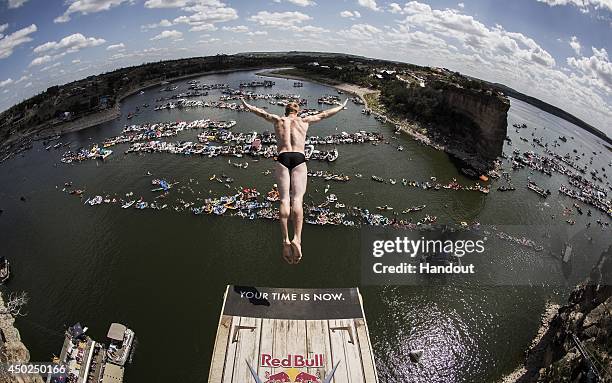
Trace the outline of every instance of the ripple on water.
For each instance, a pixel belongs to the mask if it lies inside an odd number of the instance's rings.
[[[451,286],[441,286],[435,288],[443,300],[453,300],[452,305],[424,299],[419,294],[411,293],[408,287],[387,287],[381,293],[381,299],[387,308],[384,314],[389,320],[375,323],[379,331],[373,336],[374,348],[378,350],[377,355],[378,373],[381,381],[394,382],[454,382],[465,381],[467,371],[480,371],[483,364],[483,351],[478,342],[486,336],[486,329],[493,324],[492,315],[487,315],[480,307],[479,302],[472,302],[472,295],[464,296],[461,289]],[[410,363],[410,350],[424,350],[420,363]]]

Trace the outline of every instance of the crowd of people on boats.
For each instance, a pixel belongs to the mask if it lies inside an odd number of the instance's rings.
[[[150,191],[160,193],[151,200],[142,196],[136,197],[134,193],[130,192],[120,196],[116,194],[97,195],[87,198],[83,197],[83,190],[73,187],[71,183],[66,183],[62,191],[80,197],[84,204],[92,206],[105,205],[115,205],[124,209],[147,210],[169,210],[177,212],[189,212],[195,215],[229,216],[252,220],[257,219],[279,220],[278,204],[279,194],[276,185],[263,194],[255,188],[238,188],[234,193],[218,196],[200,197],[190,201],[181,196],[170,202],[170,192],[179,182],[153,178],[151,185],[158,186]],[[312,201],[305,203],[304,210],[305,222],[312,225],[357,227],[368,226],[391,227],[396,229],[419,230],[438,229],[442,227],[454,230],[469,230],[477,232],[481,229],[479,222],[464,222],[438,224],[436,216],[425,214],[420,218],[404,217],[395,211],[389,216],[356,206],[349,206],[339,201],[336,195],[329,193],[321,203]],[[538,251],[543,249],[534,240],[524,237],[516,237],[492,227],[482,232],[485,236],[490,235],[490,230],[494,230],[498,238]],[[424,210],[427,205],[419,205],[402,210],[402,214],[411,214]],[[184,185],[180,190],[188,189],[195,192],[191,185],[198,183],[190,178],[188,185]],[[224,175],[213,179],[225,182]]]
[[[592,155],[588,160],[588,165],[579,163],[588,156],[585,152],[578,154],[577,148],[572,150],[573,154],[567,153],[563,155],[556,152],[551,148],[561,148],[568,142],[564,135],[555,140],[550,144],[542,137],[533,137],[532,142],[532,147],[543,147],[542,153],[537,153],[533,150],[521,151],[517,149],[513,150],[512,155],[508,160],[513,170],[517,171],[525,168],[551,177],[554,173],[568,178],[568,184],[561,184],[558,190],[560,194],[591,206],[612,218],[612,201],[608,197],[612,187],[607,179],[606,168],[596,169],[593,165],[593,160],[597,153],[592,151]],[[550,190],[536,184],[537,183],[528,176],[527,188],[545,199],[552,194]],[[523,130],[529,127],[525,124],[513,124],[517,131]],[[575,220],[567,219],[568,224],[575,224]]]
[[[96,144],[90,149],[81,149],[75,152],[71,151],[64,152],[61,161],[65,163],[79,162],[90,159],[106,159],[112,152],[109,147],[121,144],[131,144],[125,153],[139,152],[144,153],[156,152],[189,155],[201,155],[209,157],[224,156],[242,157],[246,155],[257,157],[271,158],[277,155],[276,140],[274,133],[268,132],[234,132],[229,130],[236,125],[236,121],[218,121],[207,119],[201,119],[188,122],[184,121],[126,125],[121,134],[107,139],[102,142],[102,148]],[[325,136],[308,136],[306,140],[306,159],[334,162],[340,154],[336,148],[328,150],[318,150],[314,145],[333,145],[360,144],[376,142],[383,140],[383,135],[378,132],[359,131],[354,133],[343,132]],[[173,142],[162,141],[161,139],[177,136],[181,131],[199,129],[203,130],[198,136],[198,142],[185,141]],[[224,145],[212,145],[216,142]]]

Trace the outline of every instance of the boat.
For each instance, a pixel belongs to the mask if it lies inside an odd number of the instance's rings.
[[[552,193],[548,190],[545,190],[536,184],[532,181],[529,181],[527,188],[533,191],[539,195],[544,198],[546,198]]]
[[[326,160],[329,162],[333,162],[338,158],[339,154],[337,149],[333,149],[327,153]]]
[[[371,178],[376,181],[382,183],[386,182],[385,181],[384,179],[378,176],[372,175]]]
[[[137,201],[133,200],[131,201],[125,202],[121,207],[125,209],[129,208],[134,205],[134,203]]]
[[[111,341],[106,352],[107,361],[118,366],[124,366],[128,360],[131,353],[132,347],[135,337],[135,333],[124,325],[117,323],[112,323],[107,334],[107,338]]]
[[[334,194],[332,193],[327,196],[327,201],[330,203],[336,202],[337,200],[337,196]]]
[[[99,196],[96,196],[92,199],[87,202],[92,206],[101,204],[103,201],[103,200],[102,196],[98,195]]]
[[[499,189],[496,190],[503,192],[508,191],[512,191],[516,190],[514,186],[509,186],[503,185],[497,188]]]
[[[422,210],[427,207],[425,206],[427,205],[421,205],[417,206],[414,206],[404,210],[401,212],[404,214],[410,213]]]
[[[391,207],[387,205],[382,205],[384,206],[377,206],[376,208],[381,211],[386,211],[393,210],[393,207]]]
[[[404,147],[400,145],[401,146],[398,146],[397,150],[399,151],[403,151],[404,149]]]
[[[0,284],[5,284],[3,283],[7,282],[10,277],[10,264],[8,260],[3,256],[1,257],[0,258]]]

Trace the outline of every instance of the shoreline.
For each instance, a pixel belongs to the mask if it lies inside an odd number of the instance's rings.
[[[164,82],[172,82],[206,75],[210,75],[255,70],[260,69],[260,67],[248,67],[250,68],[238,69],[231,69],[210,71],[181,76],[159,81],[159,80],[150,83],[142,84],[132,89],[128,90],[118,97],[115,105],[112,109],[112,116],[101,116],[106,111],[101,111],[93,113],[90,115],[81,117],[81,118],[58,125],[63,127],[56,133],[51,135],[71,133],[92,127],[115,119],[121,116],[121,104],[123,100],[141,91],[161,85]],[[72,128],[68,125],[79,122],[84,126],[76,128]],[[85,121],[83,124],[83,120],[93,120],[91,121]],[[99,121],[98,122],[97,118],[101,117]]]
[[[42,128],[43,124],[37,126],[33,128],[28,132],[23,133],[18,137],[13,140],[8,140],[0,144],[0,165],[14,156],[29,149],[23,147],[33,142],[45,140],[58,135],[62,135],[75,132],[94,127],[99,125],[117,119],[121,116],[121,103],[127,98],[141,91],[161,85],[164,82],[172,82],[202,76],[265,69],[270,67],[257,67],[238,68],[208,71],[195,73],[163,80],[155,80],[154,82],[144,83],[127,90],[117,97],[117,101],[113,107],[109,109],[94,112],[76,119],[57,124],[46,129]],[[8,149],[1,148],[8,144]]]

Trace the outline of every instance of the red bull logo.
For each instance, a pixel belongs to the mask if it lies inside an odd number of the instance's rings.
[[[266,354],[261,354],[261,359],[260,366],[265,367],[274,367],[276,368],[281,367],[290,368],[288,367],[305,368],[320,368],[324,366],[324,354],[317,354],[310,358],[305,357],[302,355],[287,355],[287,357],[282,359],[272,357],[272,355]]]
[[[330,383],[337,368],[340,362],[336,363],[332,370],[328,372],[324,379],[321,380],[318,371],[316,375],[300,370],[294,366],[290,366],[290,368],[286,368],[282,371],[276,373],[266,372],[265,376],[265,380],[262,381],[255,371],[247,361],[247,365],[256,383]],[[285,358],[279,359],[266,354],[262,354],[261,363],[262,367],[286,367],[282,364],[297,364],[301,367],[311,367],[307,363],[313,364],[312,368],[323,368],[323,354],[316,355],[312,358],[305,358],[298,355],[289,355]],[[279,366],[273,366],[277,364]]]

